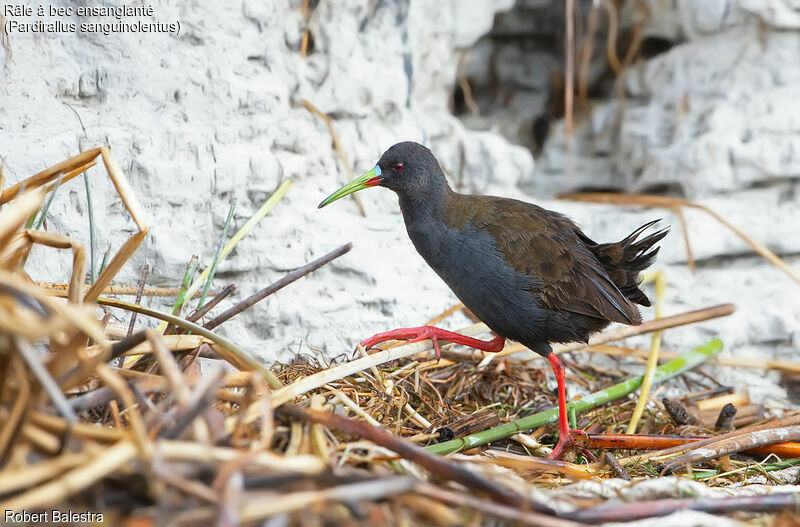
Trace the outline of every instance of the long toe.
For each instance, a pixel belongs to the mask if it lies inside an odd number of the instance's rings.
[[[382,342],[393,340],[405,340],[419,337],[421,328],[400,328],[393,330],[379,333],[361,342],[361,345],[367,349],[371,348]]]
[[[574,441],[570,435],[561,435],[556,445],[551,453],[548,457],[548,459],[552,459],[559,460],[567,449],[569,447],[573,445]]]

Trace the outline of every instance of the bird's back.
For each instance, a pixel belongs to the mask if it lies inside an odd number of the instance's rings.
[[[634,302],[649,306],[646,296],[638,287],[638,272],[651,263],[658,249],[650,248],[667,233],[662,231],[637,241],[638,235],[651,224],[647,224],[619,243],[596,244],[565,216],[522,201],[496,197],[463,195],[451,192],[445,201],[440,221],[420,222],[416,226],[407,224],[411,238],[420,253],[470,310],[500,335],[531,345],[535,341],[554,342],[581,341],[613,321],[636,325],[642,321]]]

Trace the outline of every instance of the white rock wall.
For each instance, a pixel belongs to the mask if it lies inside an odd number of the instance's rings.
[[[152,233],[116,282],[134,285],[143,262],[152,265],[151,285],[176,286],[192,253],[210,262],[232,197],[238,198],[234,229],[242,226],[284,178],[295,181],[287,196],[220,267],[215,286],[236,283],[238,299],[348,241],[354,241],[353,252],[280,292],[220,328],[265,361],[288,360],[296,353],[324,349],[330,356],[350,351],[355,342],[389,326],[419,324],[456,302],[454,297],[414,251],[405,233],[393,194],[379,189],[362,195],[368,216],[361,218],[352,199],[318,212],[316,203],[346,180],[346,172],[335,152],[326,124],[301,106],[304,98],[331,116],[354,174],[371,167],[385,148],[404,138],[430,143],[450,170],[456,170],[465,149],[462,182],[479,189],[501,173],[515,182],[534,167],[531,154],[490,134],[468,132],[447,110],[456,64],[456,48],[469,46],[491,27],[494,11],[510,7],[511,1],[425,2],[320,1],[308,23],[314,35],[315,51],[305,59],[298,51],[304,25],[299,2],[250,1],[221,3],[166,1],[154,6],[156,20],[182,22],[180,35],[10,33],[0,83],[0,153],[5,159],[6,186],[94,145],[109,144],[146,209]],[[133,228],[102,168],[92,168],[90,178],[98,235],[98,261],[109,246],[115,250]],[[79,178],[61,187],[49,212],[48,229],[89,240],[84,185]],[[50,251],[36,251],[27,267],[35,279],[67,279],[69,258]]]
[[[797,358],[800,323],[799,286],[761,260],[747,256],[748,246],[699,211],[687,212],[698,273],[688,273],[680,230],[668,211],[636,210],[536,199],[563,190],[596,186],[640,191],[663,185],[703,201],[798,266],[800,247],[797,179],[800,175],[800,115],[795,102],[800,71],[800,26],[796,1],[649,2],[648,33],[677,41],[676,47],[630,70],[624,79],[627,98],[620,114],[618,101],[601,102],[575,132],[576,156],[566,161],[560,123],[556,123],[536,167],[529,149],[513,145],[493,131],[470,131],[448,111],[459,56],[492,28],[494,13],[512,8],[514,1],[320,1],[309,21],[315,48],[306,59],[297,52],[304,25],[299,2],[249,0],[225,3],[166,0],[154,7],[157,20],[182,22],[180,35],[134,34],[89,35],[9,34],[0,80],[0,153],[5,159],[6,186],[93,145],[109,143],[148,213],[152,233],[117,282],[135,284],[142,263],[152,264],[151,285],[176,286],[192,253],[206,263],[212,258],[231,198],[238,198],[234,229],[242,225],[284,178],[295,181],[287,196],[221,266],[215,286],[236,283],[238,299],[345,242],[354,241],[353,252],[280,292],[220,328],[265,361],[288,360],[297,352],[336,355],[350,351],[355,342],[377,331],[423,323],[457,301],[408,242],[394,195],[381,189],[360,193],[368,215],[362,218],[352,198],[319,211],[315,204],[347,179],[325,123],[302,106],[303,98],[331,116],[354,174],[371,167],[382,151],[397,140],[412,139],[430,144],[451,177],[464,191],[512,195],[569,213],[597,240],[619,239],[642,222],[660,216],[675,226],[663,247],[659,265],[669,273],[668,313],[732,300],[740,307],[733,317],[665,334],[665,349],[684,349],[721,334],[731,352]],[[90,170],[100,256],[132,233],[132,226],[102,169]],[[58,191],[49,215],[48,228],[89,242],[84,187],[77,179]],[[38,250],[28,266],[35,279],[67,279],[68,257]],[[623,118],[612,134],[602,135],[617,114]],[[446,327],[465,325],[465,317],[452,317]],[[541,96],[525,98],[530,104],[544,104]],[[489,129],[503,128],[501,117]],[[765,397],[782,396],[765,388]],[[547,3],[526,2],[538,9]]]

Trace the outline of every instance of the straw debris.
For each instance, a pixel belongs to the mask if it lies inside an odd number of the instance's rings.
[[[798,415],[768,421],[766,409],[750,403],[748,395],[684,375],[691,393],[659,403],[659,387],[643,403],[636,434],[624,434],[634,413],[642,376],[575,363],[573,354],[599,353],[647,356],[647,352],[611,346],[612,341],[731,314],[729,304],[686,313],[595,337],[589,346],[560,347],[571,367],[571,380],[591,394],[570,402],[577,426],[587,432],[568,462],[543,459],[555,439],[555,396],[549,389],[546,365],[509,356],[525,350],[514,344],[492,357],[445,345],[442,360],[434,360],[429,340],[339,356],[327,364],[322,357],[299,356],[294,362],[266,367],[234,342],[211,329],[349,251],[349,244],[333,250],[223,311],[218,307],[236,284],[217,284],[219,291],[210,291],[213,268],[197,279],[175,277],[175,289],[147,287],[145,270],[137,284],[110,284],[148,233],[147,218],[108,147],[101,147],[79,154],[3,191],[0,215],[0,459],[0,509],[16,511],[91,510],[147,525],[252,524],[277,516],[301,525],[311,515],[332,523],[456,525],[494,520],[533,525],[570,526],[579,522],[616,521],[666,514],[682,506],[728,514],[749,505],[768,512],[789,509],[797,503],[781,494],[766,500],[701,499],[677,505],[666,499],[648,509],[623,505],[593,508],[578,500],[556,503],[542,498],[544,489],[560,489],[574,481],[628,478],[632,486],[671,471],[716,487],[738,486],[800,463]],[[99,157],[137,228],[88,287],[84,245],[63,235],[25,228],[26,222],[46,204],[47,193],[89,169]],[[35,244],[72,252],[70,283],[35,282],[25,273],[25,259]],[[672,360],[653,369],[653,386],[710,361],[723,345],[716,339],[692,349],[660,354]],[[172,314],[143,307],[138,301],[149,294],[181,297]],[[99,306],[147,320],[148,330],[114,326]],[[203,283],[211,300],[185,317],[180,307]],[[732,365],[797,371],[796,363],[737,364]],[[290,187],[286,181],[257,217],[261,219]],[[213,266],[233,247],[222,236]],[[488,332],[482,323],[461,330],[474,337]],[[464,306],[453,306],[434,319],[438,322]],[[138,302],[124,302],[108,295],[134,295]]]

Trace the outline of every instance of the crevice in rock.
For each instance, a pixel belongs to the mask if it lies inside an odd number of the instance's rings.
[[[536,157],[547,142],[553,123],[564,117],[564,3],[539,0],[518,0],[510,11],[496,14],[492,30],[465,53],[452,93],[451,110],[470,129],[496,131],[511,142],[528,147]],[[615,84],[620,64],[637,62],[667,52],[676,42],[660,36],[646,34],[647,16],[637,2],[622,0],[600,3],[589,0],[577,0],[576,5],[576,72],[574,117],[576,124],[591,117],[591,108],[600,102],[619,98],[619,92]],[[585,65],[581,67],[581,56],[591,57]],[[619,28],[610,37],[609,28],[615,25]],[[591,25],[595,28],[590,36],[586,36]],[[613,10],[613,16],[609,18],[609,9]]]

